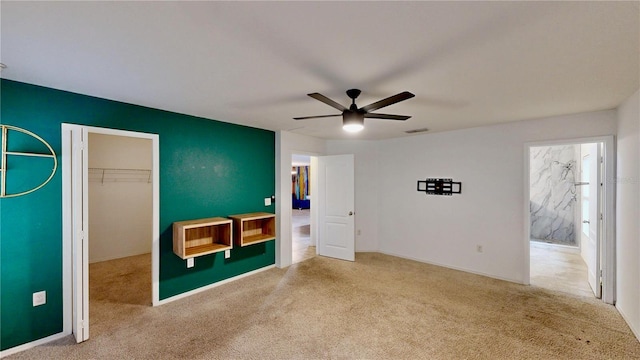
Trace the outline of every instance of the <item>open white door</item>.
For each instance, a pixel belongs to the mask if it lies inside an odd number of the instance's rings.
[[[70,174],[71,204],[70,211],[71,225],[70,234],[71,238],[72,262],[72,332],[77,342],[85,341],[89,338],[88,303],[88,248],[87,244],[88,230],[88,200],[87,191],[88,187],[86,139],[88,139],[88,131],[81,126],[64,124],[63,129],[63,142],[70,154],[69,164],[63,163],[64,166],[68,166],[67,170]]]
[[[601,179],[602,174],[601,167],[601,147],[599,143],[581,144],[581,182],[586,184],[581,186],[581,210],[582,214],[581,233],[581,254],[587,266],[588,272],[588,281],[596,298],[601,298],[600,255],[600,240],[601,200],[602,196]]]
[[[317,182],[315,187],[314,202],[318,212],[318,245],[317,250],[319,255],[351,261],[355,261],[354,214],[354,155],[339,155],[318,157]]]

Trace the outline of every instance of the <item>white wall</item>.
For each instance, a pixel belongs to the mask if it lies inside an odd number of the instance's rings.
[[[332,141],[327,141],[327,155],[354,154],[355,162],[355,221],[356,236],[355,241],[355,252],[363,252],[378,251],[379,247],[378,240],[378,184],[377,180],[379,176],[378,159],[378,149],[377,141],[334,140]]]
[[[612,110],[518,122],[380,141],[377,145],[379,177],[375,185],[375,177],[357,177],[356,188],[377,188],[378,198],[377,220],[359,219],[368,223],[378,221],[378,244],[381,252],[521,283],[526,282],[526,265],[524,210],[524,144],[532,141],[559,140],[616,134],[616,112]],[[416,182],[428,177],[449,177],[462,182],[462,194],[450,196],[432,196],[416,190]],[[477,244],[483,247],[483,253],[476,252]],[[362,209],[356,207],[356,213],[363,213]]]
[[[276,266],[281,267],[285,267],[291,265],[292,259],[292,243],[291,224],[292,208],[291,185],[291,166],[293,154],[314,155],[324,155],[326,143],[325,140],[284,131],[277,131],[276,136],[276,212],[277,213],[276,222],[278,242],[276,240]],[[312,204],[312,228],[314,225],[313,213],[314,208]],[[310,201],[313,201],[313,193]]]
[[[95,181],[96,177],[90,174],[89,189],[89,263],[148,253],[151,252],[152,236],[152,184],[145,181],[133,181],[105,182]],[[152,140],[91,133],[89,133],[89,168],[124,169],[152,169]],[[131,179],[130,176],[117,175],[122,180]]]
[[[640,90],[635,93],[618,108],[617,166],[616,242],[617,250],[617,279],[616,306],[639,339],[640,337],[640,220],[640,153],[640,119],[639,110],[640,106],[639,95]]]

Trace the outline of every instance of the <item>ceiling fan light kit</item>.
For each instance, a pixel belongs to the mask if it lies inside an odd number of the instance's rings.
[[[353,133],[358,132],[364,129],[364,115],[357,113],[352,113],[348,114],[343,114],[343,130]]]
[[[349,108],[347,108],[323,95],[315,92],[307,95],[330,106],[342,112],[342,114],[326,115],[299,117],[293,118],[296,120],[303,120],[316,118],[335,117],[342,115],[343,119],[343,130],[350,132],[358,132],[364,129],[364,118],[370,118],[388,120],[398,120],[403,121],[408,119],[412,116],[382,114],[372,113],[372,111],[409,99],[415,96],[415,95],[407,91],[392,96],[360,108],[355,104],[355,100],[360,94],[362,90],[356,89],[350,89],[346,91],[347,96],[353,100]]]

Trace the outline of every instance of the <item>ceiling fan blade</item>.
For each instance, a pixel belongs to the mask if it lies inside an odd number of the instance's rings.
[[[393,120],[401,120],[403,121],[408,119],[412,117],[411,116],[397,115],[383,114],[371,113],[368,113],[364,114],[365,119],[366,118],[382,119]]]
[[[335,115],[323,115],[315,116],[299,117],[295,117],[292,119],[297,120],[304,120],[309,119],[320,118],[335,117],[342,116],[342,114],[337,114]]]
[[[402,101],[409,99],[414,97],[415,95],[407,91],[400,93],[384,99],[373,103],[363,107],[360,109],[367,113],[393,104]]]
[[[312,93],[307,95],[311,97],[326,104],[335,108],[341,111],[345,111],[349,109],[325,96],[318,93]]]

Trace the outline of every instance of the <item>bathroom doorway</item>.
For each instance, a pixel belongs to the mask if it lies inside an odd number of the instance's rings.
[[[528,216],[527,220],[528,246],[530,258],[530,284],[552,290],[567,292],[581,296],[602,297],[604,275],[605,269],[611,269],[607,275],[612,278],[612,265],[607,257],[611,255],[612,236],[609,228],[612,223],[612,197],[610,186],[604,181],[612,172],[612,166],[605,161],[611,156],[611,149],[607,147],[608,141],[597,139],[583,139],[585,140],[562,143],[537,144],[528,146]],[[605,301],[612,300],[607,296]],[[605,138],[611,142],[613,138]]]

